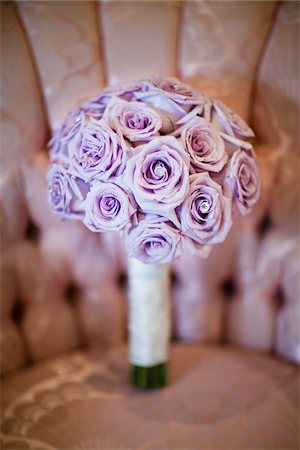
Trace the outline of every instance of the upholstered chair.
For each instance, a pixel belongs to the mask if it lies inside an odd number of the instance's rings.
[[[1,2],[1,161],[0,184],[1,244],[1,306],[2,444],[3,449],[224,449],[299,449],[298,365],[300,361],[299,258],[299,2],[263,1],[32,1]],[[61,220],[50,213],[47,203],[45,172],[48,162],[47,141],[70,110],[108,85],[162,74],[178,77],[205,92],[222,100],[250,123],[256,134],[256,145],[262,181],[261,198],[253,213],[234,226],[226,242],[215,247],[207,261],[186,255],[172,265],[172,337],[169,386],[162,390],[143,393],[130,387],[126,345],[127,301],[126,288],[127,263],[122,241],[118,237],[92,234],[81,223]]]

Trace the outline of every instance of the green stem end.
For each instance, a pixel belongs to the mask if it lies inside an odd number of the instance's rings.
[[[150,367],[145,367],[133,365],[132,368],[132,382],[134,386],[140,389],[148,389],[161,388],[167,386],[167,363],[163,363]]]

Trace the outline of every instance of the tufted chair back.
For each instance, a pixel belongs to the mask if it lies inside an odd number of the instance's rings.
[[[68,112],[84,100],[96,94],[104,85],[137,79],[150,75],[175,75],[199,89],[224,101],[252,125],[257,135],[257,148],[262,179],[262,197],[253,214],[233,229],[225,243],[217,246],[206,261],[186,255],[174,263],[172,281],[173,333],[176,338],[192,342],[220,341],[226,339],[238,344],[267,351],[274,350],[291,360],[300,362],[299,311],[298,219],[299,215],[299,112],[298,70],[299,2],[259,1],[88,1],[55,1],[3,2],[1,6],[2,41],[0,209],[1,215],[1,299],[2,317],[1,336],[2,374],[21,366],[80,346],[97,344],[105,347],[118,344],[126,338],[126,256],[121,242],[114,236],[101,236],[88,232],[82,224],[64,221],[52,216],[48,209],[44,174],[47,166],[47,140]]]

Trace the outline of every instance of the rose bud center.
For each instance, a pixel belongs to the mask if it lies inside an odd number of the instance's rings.
[[[168,167],[164,161],[155,161],[151,163],[151,164],[147,174],[148,178],[155,182],[158,181],[165,181],[168,179],[169,173]]]
[[[249,170],[248,166],[244,165],[241,167],[240,176],[241,184],[244,184],[242,185],[247,186],[249,184],[251,176],[250,170]]]
[[[200,222],[206,221],[208,214],[211,212],[212,206],[211,200],[202,195],[200,196],[195,198],[192,208],[193,210],[193,214],[196,220]]]
[[[99,159],[100,158],[96,155],[85,154],[81,159],[80,164],[81,162],[81,166],[85,169],[87,169],[94,165]]]
[[[208,201],[206,200],[204,200],[200,202],[199,209],[202,214],[208,213],[209,209],[210,209],[210,205]]]
[[[151,256],[155,256],[158,252],[159,254],[161,250],[164,246],[164,244],[161,239],[162,238],[157,238],[146,242],[145,245],[145,249],[148,255]]]
[[[132,129],[144,129],[149,125],[149,121],[148,117],[139,115],[140,114],[134,113],[128,116],[127,122],[127,126]]]
[[[102,196],[99,202],[99,206],[102,213],[107,217],[113,216],[114,217],[120,210],[120,203],[118,199],[111,195],[106,195],[108,196],[103,195],[105,196]]]
[[[208,149],[208,147],[207,142],[204,140],[202,135],[198,133],[196,134],[194,134],[192,138],[192,147],[196,154],[201,155],[205,155]]]
[[[102,156],[104,148],[104,144],[102,139],[95,134],[94,134],[89,138],[85,138],[81,148],[83,153],[80,158],[80,163],[83,168],[87,169],[94,165],[98,163]]]

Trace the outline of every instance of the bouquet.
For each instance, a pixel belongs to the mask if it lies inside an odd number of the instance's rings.
[[[236,215],[248,213],[259,198],[260,184],[254,150],[250,140],[255,135],[244,121],[220,101],[214,100],[173,78],[148,78],[136,83],[105,89],[99,95],[71,112],[50,141],[50,164],[47,175],[49,204],[53,212],[67,218],[80,220],[93,232],[115,231],[121,235],[129,255],[129,311],[130,357],[133,368],[133,382],[138,387],[163,386],[166,382],[167,356],[170,327],[168,266],[184,251],[206,258],[213,245],[224,241]]]

